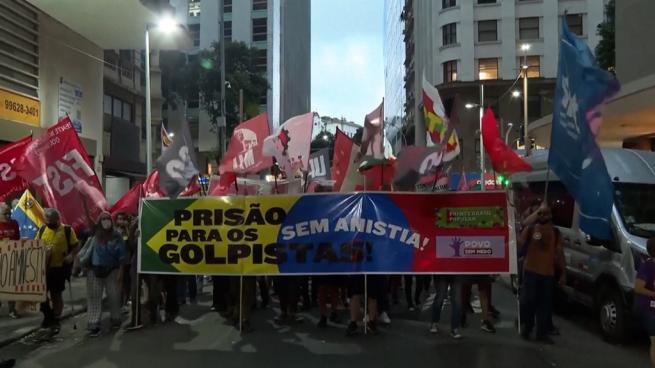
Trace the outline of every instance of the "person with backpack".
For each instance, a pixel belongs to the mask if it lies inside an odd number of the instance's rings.
[[[59,212],[53,208],[46,208],[44,212],[45,225],[40,228],[35,238],[37,240],[42,240],[48,248],[48,258],[46,266],[46,279],[48,298],[41,305],[41,310],[44,316],[41,327],[50,329],[55,334],[59,332],[60,327],[59,320],[63,310],[64,304],[62,294],[65,289],[66,280],[70,278],[74,259],[79,249],[79,242],[73,229],[69,226],[61,223]]]
[[[536,340],[550,345],[554,343],[549,334],[552,315],[552,297],[555,284],[556,267],[565,270],[565,264],[561,237],[558,230],[552,223],[552,211],[545,203],[539,207],[536,217],[536,223],[523,229],[518,243],[521,248],[528,247],[519,251],[525,254],[521,300],[521,336],[525,339],[529,339],[536,320]],[[565,272],[561,272],[558,281],[563,286],[565,279]]]
[[[119,278],[121,267],[127,260],[127,247],[121,234],[116,230],[110,213],[104,211],[100,216],[94,234],[87,242],[80,252],[80,265],[88,269],[87,276],[87,307],[89,336],[96,337],[100,335],[101,329],[102,301],[103,293],[106,292],[110,311],[112,329],[120,328],[121,322],[120,303],[121,299],[121,284]]]

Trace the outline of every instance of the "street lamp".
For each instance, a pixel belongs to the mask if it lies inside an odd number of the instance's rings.
[[[150,28],[164,34],[171,34],[179,25],[171,16],[164,16],[158,20],[155,24],[146,24],[145,31],[145,89],[146,137],[146,156],[147,176],[152,170],[152,120],[151,116],[152,112],[151,103],[151,90],[150,67],[150,43],[149,36]]]
[[[325,134],[322,136],[323,140],[328,141],[329,137],[327,134]]]
[[[485,158],[483,141],[482,136],[482,120],[484,112],[484,85],[480,83],[480,102],[476,104],[477,103],[467,103],[463,106],[467,109],[470,110],[476,107],[480,108],[479,109],[479,138],[480,164],[481,191],[485,191],[485,181],[484,177],[485,171]]]
[[[519,92],[521,91],[515,90],[513,91],[512,92],[512,96],[513,98],[517,98],[520,97],[521,93]]]
[[[175,134],[173,132],[169,132],[171,133],[168,133],[168,137],[171,138],[173,138]]]
[[[530,148],[528,126],[528,74],[527,53],[530,49],[532,45],[525,43],[520,46],[520,49],[523,53],[524,58],[524,62],[521,67],[521,71],[523,78],[523,104],[524,136],[524,145],[525,149],[526,157],[530,155]]]
[[[511,122],[508,123],[508,128],[505,135],[505,143],[508,144],[508,141],[509,135],[513,126],[513,123]]]
[[[478,106],[478,104],[470,103],[466,103],[465,106],[465,108],[470,110],[471,109]]]

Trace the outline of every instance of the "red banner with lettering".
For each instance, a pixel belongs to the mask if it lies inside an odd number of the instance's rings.
[[[65,117],[56,124],[48,128],[46,132],[28,145],[23,156],[16,161],[15,169],[40,195],[47,206],[58,209],[61,214],[62,222],[71,226],[77,231],[85,228],[97,219],[101,211],[107,209],[107,203],[91,162],[69,118]]]
[[[11,196],[15,194],[21,193],[27,188],[27,183],[14,171],[14,164],[17,159],[24,155],[26,147],[32,140],[32,136],[30,135],[0,149],[0,201],[4,201]]]

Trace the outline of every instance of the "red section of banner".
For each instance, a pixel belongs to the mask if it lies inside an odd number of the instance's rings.
[[[15,194],[21,193],[27,188],[27,184],[24,179],[20,177],[14,169],[14,164],[17,159],[24,155],[27,146],[32,140],[32,136],[28,136],[19,140],[0,149],[0,201],[4,201],[8,198]]]
[[[15,170],[36,189],[43,199],[44,203],[59,210],[62,222],[68,224],[78,231],[83,229],[90,225],[107,206],[105,198],[92,164],[69,118],[65,117],[56,124],[48,128],[46,132],[28,145],[23,156],[16,161]]]
[[[421,198],[411,194],[390,193],[390,197],[407,219],[413,229],[430,239],[423,249],[415,249],[412,268],[412,272],[469,273],[482,273],[486,274],[501,273],[507,273],[511,271],[510,252],[513,248],[509,247],[510,232],[505,192],[473,192],[463,193],[455,193],[441,194],[437,196]],[[448,245],[438,246],[439,239],[461,239],[465,242],[469,239],[480,239],[480,244],[471,245],[485,250],[486,242],[494,238],[502,239],[503,257],[480,257],[452,256],[439,252],[445,248],[448,249]],[[439,211],[445,212],[461,210],[473,214],[485,211],[493,212],[493,208],[501,212],[502,223],[490,224],[483,226],[454,225],[444,226],[439,219]]]

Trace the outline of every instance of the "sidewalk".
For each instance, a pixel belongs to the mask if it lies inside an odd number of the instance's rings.
[[[0,348],[24,337],[39,328],[43,317],[39,310],[38,304],[35,310],[27,310],[20,312],[21,318],[17,319],[13,319],[9,318],[8,303],[3,300],[0,309]],[[63,318],[68,318],[74,310],[75,315],[86,311],[86,278],[74,278],[71,280],[73,301],[73,308],[71,308],[69,288],[68,282],[63,295],[64,301],[64,305]]]

